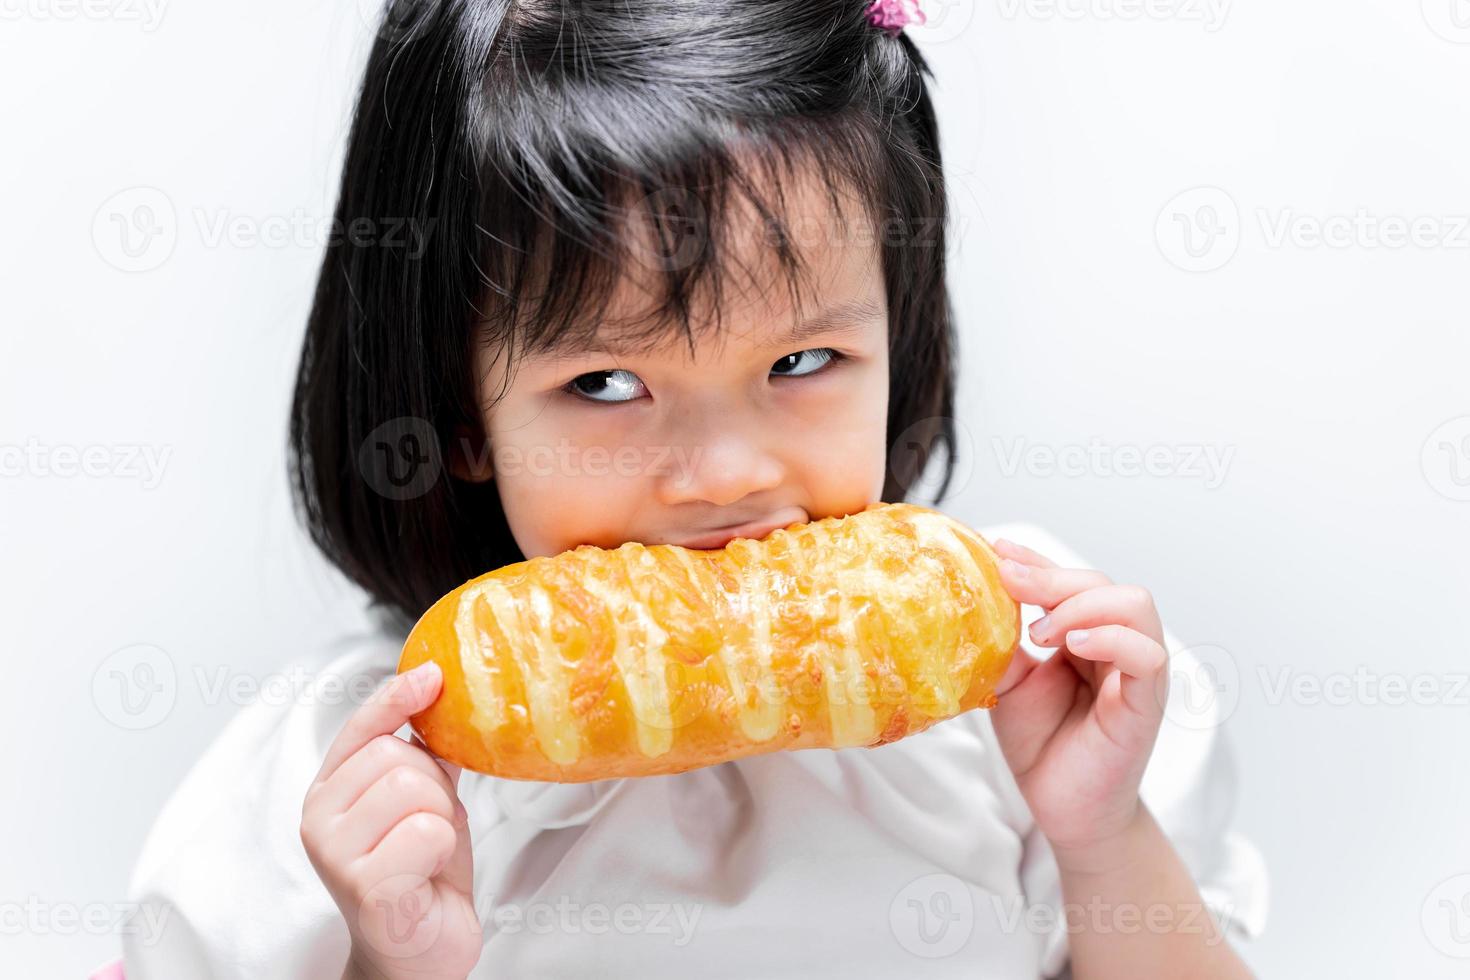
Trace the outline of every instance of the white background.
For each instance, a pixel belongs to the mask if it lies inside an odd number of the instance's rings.
[[[928,0],[932,25],[915,33],[933,61],[955,197],[954,289],[961,322],[966,460],[948,511],[981,525],[1022,519],[1043,525],[1117,579],[1147,585],[1182,641],[1224,648],[1217,676],[1242,774],[1237,824],[1262,850],[1273,872],[1269,932],[1243,952],[1264,976],[1462,976],[1469,962],[1470,866],[1466,601],[1469,569],[1470,481],[1470,182],[1470,5],[1463,0],[1148,0]],[[330,640],[362,621],[357,595],[325,570],[290,517],[284,464],[286,405],[322,243],[310,227],[330,217],[349,107],[370,33],[356,0],[0,0],[0,214],[0,447],[40,446],[44,466],[10,456],[0,484],[0,589],[6,640],[0,879],[6,975],[80,976],[118,951],[109,923],[154,812],[240,701],[216,682],[247,692],[293,661],[320,663]],[[152,726],[134,731],[105,685],[141,643],[163,652],[177,685]],[[134,217],[164,201],[175,235],[129,273],[114,215]],[[69,446],[117,460],[104,475],[56,475]],[[285,242],[213,241],[217,221],[237,222],[286,234]],[[24,907],[102,917],[102,924],[27,926]],[[1155,448],[1153,474],[1120,475],[1131,451]],[[155,477],[120,460],[133,446],[163,462]],[[1216,471],[1194,465],[1195,453],[1214,453]]]

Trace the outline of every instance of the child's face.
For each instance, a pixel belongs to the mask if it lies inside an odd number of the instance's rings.
[[[617,352],[617,323],[646,309],[632,280],[621,282],[598,335],[603,351],[526,358],[519,363],[502,399],[485,413],[496,484],[512,532],[525,557],[551,556],[586,543],[610,549],[628,541],[720,548],[741,524],[740,536],[758,538],[785,524],[855,513],[881,497],[886,467],[886,422],[889,386],[887,307],[878,242],[871,235],[843,234],[822,193],[803,191],[789,196],[787,221],[814,277],[804,313],[814,332],[796,339],[787,336],[800,326],[769,247],[740,236],[740,260],[727,280],[723,336],[699,332],[711,318],[697,315],[694,356],[684,335],[675,331],[656,353]],[[503,387],[505,359],[485,352],[477,366],[484,405]],[[856,313],[825,325],[812,322],[840,306]],[[765,273],[766,288],[753,288],[741,268]]]

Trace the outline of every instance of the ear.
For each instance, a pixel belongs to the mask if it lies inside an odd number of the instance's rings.
[[[451,475],[462,482],[481,483],[493,481],[494,473],[491,448],[488,440],[482,433],[471,430],[468,426],[461,425],[456,427],[455,433],[446,449],[445,460],[446,466]]]

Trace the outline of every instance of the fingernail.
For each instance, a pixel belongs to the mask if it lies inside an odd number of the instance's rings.
[[[440,671],[439,665],[433,660],[427,660],[399,676],[404,679],[398,682],[409,689],[416,690],[431,683],[436,673]]]
[[[1015,546],[1008,539],[1000,538],[992,540],[992,547],[997,548],[997,549],[1003,547],[1010,548]]]
[[[403,676],[418,680],[427,678],[434,672],[440,670],[436,660],[427,660],[406,672]]]
[[[1032,624],[1030,628],[1033,635],[1038,638],[1043,638],[1050,627],[1051,623],[1049,616],[1043,616]]]
[[[1068,631],[1066,638],[1066,642],[1069,647],[1077,647],[1082,645],[1088,641],[1089,637],[1089,631],[1085,629]]]
[[[1011,559],[1004,559],[1002,564],[1014,577],[1023,579],[1027,577],[1030,571],[1029,567]]]

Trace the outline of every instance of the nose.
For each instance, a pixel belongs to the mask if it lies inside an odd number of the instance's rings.
[[[716,419],[692,438],[673,440],[668,465],[658,478],[657,491],[661,503],[669,507],[694,502],[724,507],[750,496],[780,486],[787,474],[787,467],[771,445],[780,437],[779,433],[761,432],[755,422],[742,430],[734,427],[729,416]]]

